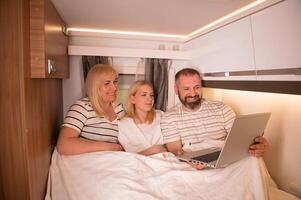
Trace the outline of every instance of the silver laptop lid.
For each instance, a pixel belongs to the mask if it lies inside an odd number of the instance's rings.
[[[268,121],[270,117],[271,113],[256,113],[258,114],[253,114],[237,116],[235,119],[231,129],[227,136],[224,146],[217,162],[216,167],[223,167],[229,164],[248,156],[249,154],[248,150],[250,145],[254,142],[254,138],[263,134],[265,128]]]

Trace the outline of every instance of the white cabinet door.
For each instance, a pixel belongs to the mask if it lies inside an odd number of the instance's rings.
[[[287,0],[256,13],[251,16],[253,36],[254,42],[255,62],[257,70],[270,69],[275,69],[294,68],[301,67],[301,0]],[[258,76],[259,81],[265,79],[269,80],[301,80],[301,76],[293,75],[283,75],[279,76]]]
[[[202,73],[222,72],[241,71],[255,70],[255,66],[254,59],[250,20],[250,17],[247,17],[230,24],[208,33],[198,38],[191,41],[186,44],[188,49],[191,49],[191,53],[192,59],[190,64],[194,66],[199,67]],[[247,80],[254,80],[257,78],[254,76],[235,76],[231,77],[204,77],[204,79],[215,79],[213,80],[221,79],[240,80],[238,79]]]

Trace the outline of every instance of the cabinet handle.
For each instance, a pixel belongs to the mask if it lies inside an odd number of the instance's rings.
[[[47,70],[48,74],[51,74],[56,72],[56,68],[55,63],[53,60],[49,59],[47,61]]]

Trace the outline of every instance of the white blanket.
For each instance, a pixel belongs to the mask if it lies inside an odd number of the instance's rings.
[[[184,200],[228,200],[234,200],[269,199],[269,189],[270,179],[262,159],[258,159],[254,157],[249,157],[222,169],[207,169],[199,171],[192,168],[187,164],[179,161],[170,153],[164,153],[155,155],[150,157],[124,152],[102,152],[90,153],[73,156],[64,156],[60,155],[55,151],[52,158],[52,163],[50,168],[47,194],[45,199],[60,200],[92,200],[96,199],[101,200]]]

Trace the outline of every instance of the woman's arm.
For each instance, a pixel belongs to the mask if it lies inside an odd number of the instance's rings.
[[[155,145],[147,149],[140,152],[138,153],[146,156],[152,155],[157,153],[166,152],[166,148],[162,145]]]
[[[60,131],[60,132],[57,144],[57,149],[60,154],[65,155],[74,155],[84,153],[99,151],[122,151],[123,149],[121,145],[120,144],[104,142],[102,141],[94,141],[84,140],[79,137],[78,132],[74,129],[67,127],[62,127]]]

